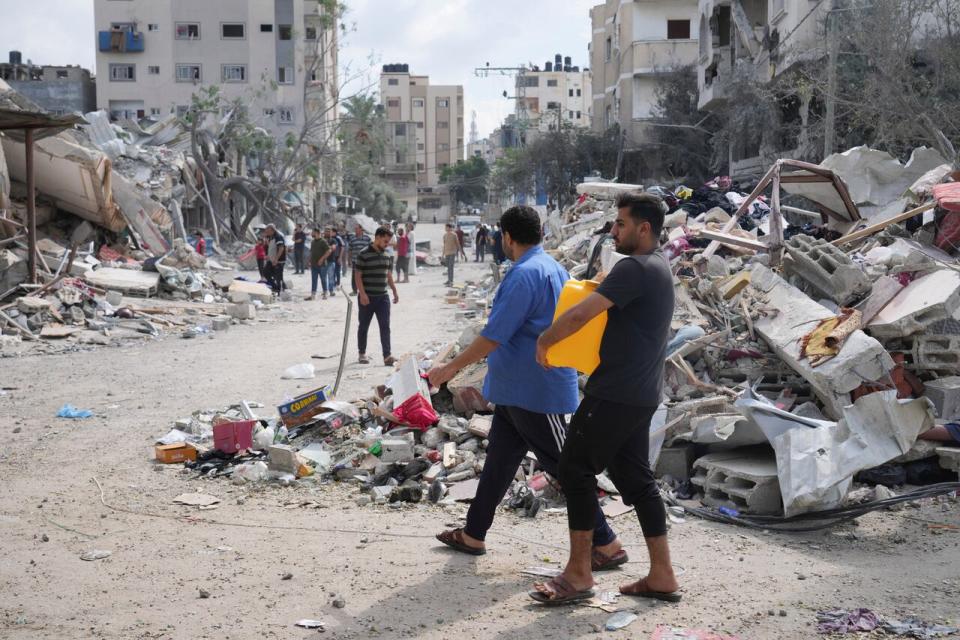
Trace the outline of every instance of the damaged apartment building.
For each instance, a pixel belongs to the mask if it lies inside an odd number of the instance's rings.
[[[738,82],[773,83],[795,71],[801,63],[822,58],[826,51],[824,44],[824,24],[831,2],[812,3],[807,0],[699,0],[699,51],[697,68],[700,110],[708,112],[720,109],[736,95]],[[755,176],[763,172],[767,156],[806,157],[806,129],[811,102],[810,95],[804,98],[792,96],[782,101],[779,119],[797,125],[788,129],[797,133],[787,137],[760,127],[747,127],[734,138],[728,151],[730,172],[733,176]]]
[[[96,109],[96,83],[88,70],[74,65],[59,66],[51,65],[37,65],[28,60],[24,62],[22,53],[18,51],[9,51],[8,63],[0,63],[0,79],[6,82],[11,88],[54,115],[61,115],[73,113],[86,113]]]
[[[591,8],[592,34],[590,56],[592,75],[592,129],[600,134],[617,124],[622,132],[625,152],[636,151],[650,139],[650,124],[656,113],[656,92],[660,76],[673,70],[696,64],[698,52],[696,22],[698,6],[696,0],[640,0],[629,2],[609,0]],[[659,168],[650,164],[650,158],[637,158],[642,174],[656,175]]]

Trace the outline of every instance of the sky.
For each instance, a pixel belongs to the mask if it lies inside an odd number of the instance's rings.
[[[432,84],[460,84],[464,85],[466,134],[469,138],[472,111],[476,111],[480,138],[486,137],[513,109],[513,101],[503,98],[503,90],[516,95],[509,77],[477,78],[473,69],[484,66],[515,67],[525,63],[541,65],[558,53],[572,57],[574,66],[588,67],[587,48],[592,33],[588,10],[600,0],[563,0],[550,2],[522,0],[345,0],[349,10],[345,20],[350,28],[341,51],[342,77],[354,79],[348,88],[352,92],[367,86],[377,87],[381,64],[406,63],[416,75],[429,75]],[[93,0],[0,0],[5,12],[0,24],[0,55],[5,62],[8,50],[18,50],[35,64],[78,64],[92,70],[95,62]]]

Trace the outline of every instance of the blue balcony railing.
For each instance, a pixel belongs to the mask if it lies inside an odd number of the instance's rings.
[[[144,51],[144,33],[125,30],[99,31],[99,52],[134,53]]]

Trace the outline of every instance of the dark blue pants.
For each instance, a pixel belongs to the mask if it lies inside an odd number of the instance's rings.
[[[391,304],[389,295],[369,296],[370,305],[359,305],[358,349],[360,354],[366,354],[368,330],[375,315],[378,323],[383,354],[384,358],[390,357],[391,351],[390,315]]]
[[[304,259],[304,245],[295,245],[294,250],[294,254],[295,274],[300,274],[304,273],[305,266]]]
[[[311,266],[311,292],[314,296],[317,291],[317,281],[320,280],[322,291],[326,293],[332,290],[330,282],[330,265],[326,264],[322,266]]]
[[[532,451],[536,456],[541,467],[554,478],[558,478],[560,456],[566,436],[566,424],[564,415],[550,415],[531,412],[520,408],[497,405],[495,411],[489,436],[486,461],[480,476],[476,495],[468,511],[465,532],[473,538],[483,540],[494,519],[495,512],[512,483],[518,469],[528,451]],[[593,499],[593,546],[608,545],[616,539],[616,535],[609,526],[602,512],[594,490]]]

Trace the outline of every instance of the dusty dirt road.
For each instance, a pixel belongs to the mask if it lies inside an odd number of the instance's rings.
[[[200,481],[177,466],[160,466],[151,461],[153,440],[190,412],[248,399],[271,405],[312,385],[280,380],[281,370],[316,353],[339,351],[345,303],[337,301],[292,303],[288,320],[237,327],[209,339],[166,339],[78,353],[0,359],[0,387],[14,387],[0,398],[0,638],[485,638],[508,639],[593,637],[610,614],[583,606],[549,609],[533,605],[526,594],[532,579],[519,574],[527,566],[556,566],[565,556],[565,517],[546,513],[532,521],[504,511],[495,521],[486,557],[468,558],[440,547],[431,536],[464,516],[466,506],[356,506],[357,491],[352,485],[305,482],[299,488],[235,486],[223,480]],[[914,614],[929,620],[956,618],[960,586],[960,531],[928,528],[928,521],[960,525],[955,503],[929,504],[861,517],[859,524],[811,534],[782,536],[688,519],[670,530],[675,562],[683,571],[684,600],[678,606],[619,600],[619,608],[635,608],[640,618],[624,631],[602,633],[614,638],[649,638],[657,624],[709,628],[749,639],[814,638],[817,609],[866,607],[887,615]],[[462,329],[442,297],[443,272],[430,268],[401,289],[402,303],[394,309],[395,353],[402,354],[447,341]],[[644,553],[637,521],[629,514],[613,520],[634,560],[622,571],[597,576],[601,591],[645,573]],[[386,367],[357,365],[353,335],[342,399],[367,394],[387,376]],[[198,489],[221,498],[220,507],[209,511],[171,504],[177,494]],[[96,411],[92,420],[69,421],[53,417],[65,401]],[[324,633],[293,627],[303,617],[325,621]],[[317,362],[319,381],[333,379],[336,361]],[[112,552],[109,558],[85,563],[79,555],[96,548]],[[484,267],[468,265],[463,274],[479,274]],[[334,595],[344,598],[345,608],[333,607]],[[295,282],[302,291],[307,279],[299,275]],[[373,331],[371,354],[379,355]]]

